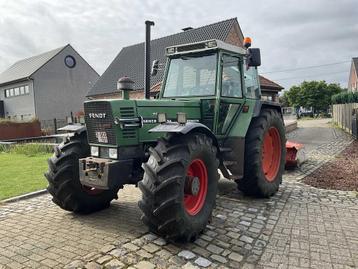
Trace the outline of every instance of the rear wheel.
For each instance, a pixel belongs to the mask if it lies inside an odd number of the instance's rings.
[[[139,187],[142,192],[142,199],[138,204],[143,213],[142,218],[143,222],[148,226],[150,230],[171,240],[180,241],[193,241],[202,232],[211,216],[215,203],[217,188],[217,184],[219,177],[217,169],[219,164],[217,157],[217,149],[213,144],[212,139],[202,134],[197,133],[184,136],[175,136],[168,140],[160,140],[155,148],[150,150],[151,154],[147,163],[143,164],[144,172],[143,180],[139,183]]]
[[[53,202],[65,210],[81,213],[89,213],[109,207],[111,200],[118,198],[117,195],[119,188],[111,190],[105,190],[97,189],[87,186],[81,185],[79,178],[79,159],[89,156],[89,146],[87,142],[86,136],[83,134],[73,137],[56,147],[54,155],[48,160],[49,167],[48,171],[45,175],[49,183],[48,188],[47,188],[52,197]]]
[[[246,194],[264,197],[269,197],[276,193],[282,180],[282,176],[284,169],[286,151],[285,146],[286,141],[283,121],[280,114],[275,110],[263,110],[259,117],[253,119],[248,131],[245,141],[245,153],[244,178],[238,181],[238,188]]]

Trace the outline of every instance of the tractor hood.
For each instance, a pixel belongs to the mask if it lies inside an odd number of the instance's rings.
[[[186,113],[188,121],[200,121],[201,112],[200,108],[201,100],[125,100],[105,99],[103,100],[94,100],[85,102],[84,106],[85,110],[85,117],[88,134],[89,143],[94,145],[111,146],[115,145],[119,146],[138,145],[138,143],[153,142],[162,134],[149,133],[148,131],[157,125],[157,112],[166,113],[168,121],[176,121],[177,112],[182,112]]]

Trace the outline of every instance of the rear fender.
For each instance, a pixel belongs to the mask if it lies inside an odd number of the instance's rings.
[[[273,109],[277,111],[281,116],[282,117],[283,117],[282,112],[281,106],[279,103],[273,102],[268,101],[258,100],[255,105],[253,113],[253,117],[258,117],[263,109]]]

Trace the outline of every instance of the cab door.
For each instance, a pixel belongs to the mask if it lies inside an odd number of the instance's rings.
[[[219,93],[217,115],[216,134],[219,136],[227,136],[233,124],[238,117],[242,110],[245,100],[243,92],[243,85],[242,58],[236,55],[226,54],[222,54],[221,61],[221,70],[219,74]]]

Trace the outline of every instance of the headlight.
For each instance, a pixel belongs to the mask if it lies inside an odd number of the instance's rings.
[[[118,157],[118,152],[117,148],[109,148],[109,158],[113,159],[117,159]]]
[[[167,54],[171,54],[175,53],[175,47],[170,47],[166,49]]]
[[[99,155],[99,147],[95,146],[91,146],[91,156],[93,156],[98,157]]]
[[[157,122],[161,124],[162,123],[166,123],[167,120],[166,113],[164,113],[158,112],[157,115]]]
[[[181,112],[177,112],[177,122],[180,124],[186,124],[187,120],[186,113]]]

